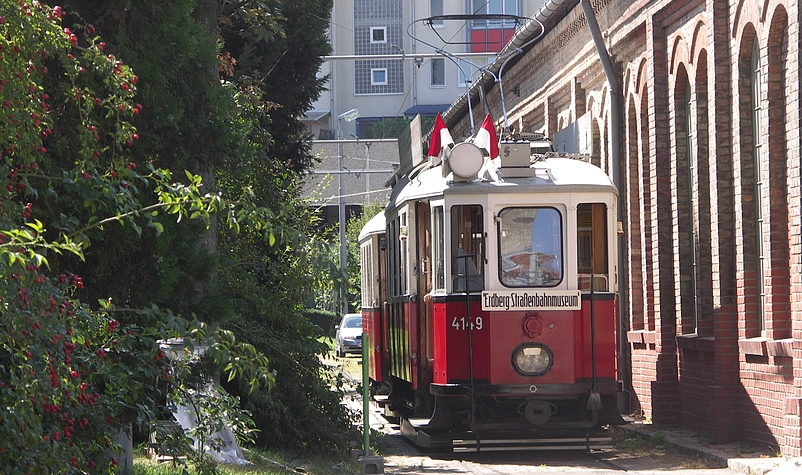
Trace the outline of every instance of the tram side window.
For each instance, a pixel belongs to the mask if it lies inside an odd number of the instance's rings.
[[[610,291],[608,275],[608,254],[606,205],[602,203],[584,203],[577,206],[577,234],[578,282],[580,290],[589,291],[591,279],[593,283],[593,291]]]
[[[376,281],[373,275],[374,268],[373,255],[373,243],[369,241],[360,247],[362,275],[361,273],[362,292],[362,308],[373,308],[377,306],[376,291],[375,293]]]
[[[388,237],[388,246],[387,250],[388,254],[388,270],[389,296],[391,297],[403,295],[403,289],[402,284],[403,278],[403,274],[401,254],[401,231],[400,218],[395,218],[389,222]]]
[[[407,261],[408,255],[408,240],[407,213],[402,213],[400,217],[401,218],[399,233],[400,231],[399,239],[400,243],[399,250],[400,274],[400,291],[399,295],[406,295],[408,292],[408,272],[407,274],[408,265]]]
[[[465,291],[467,279],[469,291],[476,291],[484,289],[484,241],[483,216],[482,207],[478,205],[458,205],[451,208],[451,255],[452,282],[454,291]],[[472,257],[461,257],[459,256],[472,255]]]
[[[549,287],[558,285],[563,280],[563,247],[561,215],[557,209],[548,207],[528,207],[526,208],[505,208],[499,214],[498,224],[499,240],[499,278],[501,283],[508,287]]]
[[[445,289],[445,270],[444,247],[444,209],[441,205],[433,209],[433,226],[432,224],[433,244],[432,248],[433,256],[433,287],[436,291]]]

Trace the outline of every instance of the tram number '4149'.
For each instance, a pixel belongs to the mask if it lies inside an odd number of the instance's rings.
[[[468,329],[468,318],[463,316],[464,317],[455,317],[450,325],[458,331]],[[483,319],[480,315],[479,317],[475,317],[470,329],[473,330],[482,330],[483,326]]]

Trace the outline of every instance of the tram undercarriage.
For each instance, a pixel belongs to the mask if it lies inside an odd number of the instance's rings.
[[[602,405],[596,410],[588,410],[590,394],[537,397],[490,393],[491,387],[484,385],[475,386],[473,402],[469,386],[460,384],[444,385],[432,385],[425,395],[423,390],[412,391],[407,383],[395,379],[392,391],[385,385],[383,393],[373,397],[384,410],[385,416],[399,424],[402,434],[418,446],[423,448],[448,449],[457,452],[512,450],[600,450],[610,448],[611,438],[606,429],[607,425],[618,425],[626,423],[620,416],[615,393],[598,395]]]

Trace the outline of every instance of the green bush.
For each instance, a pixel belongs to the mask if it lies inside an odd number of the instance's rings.
[[[277,450],[287,450],[299,453],[331,454],[345,452],[353,441],[358,441],[359,435],[354,425],[356,417],[341,404],[344,381],[339,373],[326,366],[320,358],[329,351],[328,346],[318,341],[320,329],[298,313],[293,317],[273,316],[249,317],[247,331],[240,333],[237,337],[251,344],[267,356],[275,376],[275,385],[271,391],[258,390],[250,394],[239,391],[237,387],[231,385],[225,386],[228,391],[241,396],[243,409],[249,411],[259,430],[255,441],[259,446]],[[234,322],[235,328],[246,322]]]
[[[140,134],[130,121],[143,109],[134,100],[138,78],[128,66],[107,51],[92,25],[62,27],[62,8],[11,0],[0,0],[0,86],[3,101],[0,110],[0,296],[2,307],[0,327],[0,465],[2,475],[70,473],[93,474],[117,473],[117,454],[111,440],[122,429],[140,421],[147,424],[162,407],[168,393],[181,388],[192,367],[183,360],[167,360],[158,341],[174,337],[207,344],[216,370],[255,382],[251,389],[271,379],[263,370],[267,361],[249,346],[236,344],[231,333],[211,330],[200,322],[190,322],[152,305],[145,309],[117,307],[110,298],[88,303],[75,297],[85,287],[82,277],[66,270],[54,272],[51,267],[68,255],[83,260],[92,238],[98,240],[113,226],[137,237],[145,230],[159,235],[163,230],[159,213],[185,218],[208,219],[222,201],[199,194],[200,178],[187,173],[188,186],[174,183],[170,172],[131,162],[130,149]],[[151,188],[159,200],[153,206],[142,205],[140,189]],[[76,216],[73,206],[86,211],[84,220]],[[47,225],[36,219],[39,214],[48,217]]]
[[[334,337],[335,333],[334,327],[338,324],[342,316],[337,313],[325,310],[313,309],[307,309],[304,313],[304,317],[311,323],[319,328],[323,336]]]

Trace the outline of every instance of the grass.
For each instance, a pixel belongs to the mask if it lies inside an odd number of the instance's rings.
[[[659,433],[649,436],[634,431],[630,431],[613,427],[611,428],[613,440],[613,445],[615,449],[639,453],[646,453],[656,451],[663,451],[669,448],[665,434]]]
[[[340,475],[358,473],[362,470],[355,461],[346,455],[339,458],[326,457],[304,458],[296,458],[290,455],[272,452],[270,453],[252,449],[244,449],[246,458],[251,464],[242,466],[223,464],[218,465],[219,474],[224,475],[282,475],[301,472],[316,475]],[[134,458],[134,475],[183,475],[185,468],[190,475],[195,473],[192,467],[186,467],[168,462],[157,462],[138,453]]]
[[[333,457],[299,458],[291,454],[261,451],[257,449],[243,449],[247,459],[251,464],[242,466],[223,464],[218,466],[219,474],[224,475],[282,475],[301,472],[315,475],[340,475],[361,473],[361,468],[357,462],[347,454],[343,454],[340,458]],[[187,467],[169,462],[157,462],[143,455],[143,450],[137,450],[134,457],[134,475],[182,475],[186,473],[191,475],[195,473],[193,467]],[[352,354],[339,359],[334,356],[334,340],[329,337],[321,337],[320,341],[325,342],[330,348],[326,363],[337,367],[343,372],[349,375],[357,381],[361,381],[362,373],[361,356]]]

